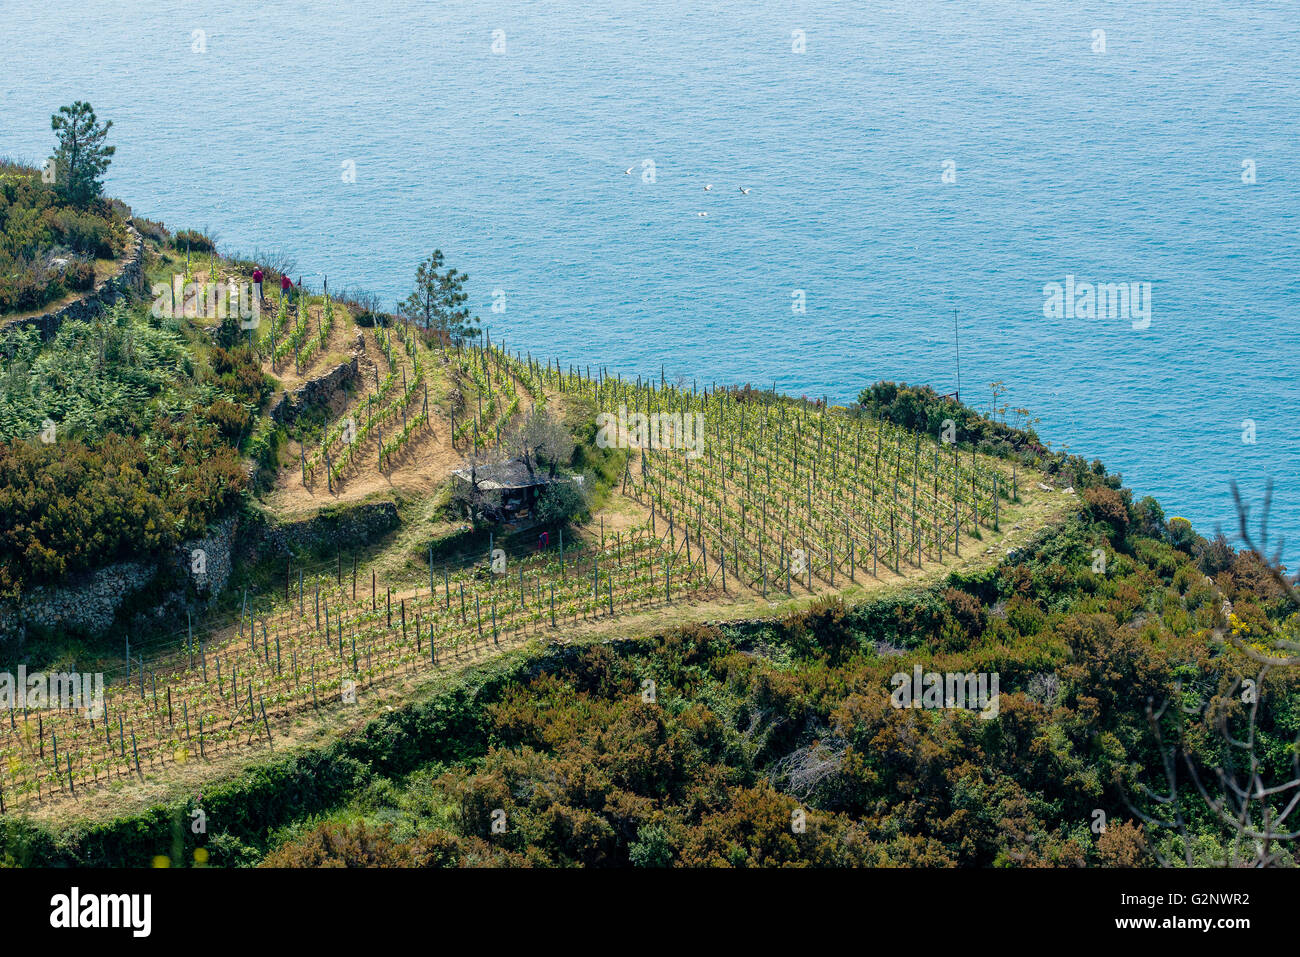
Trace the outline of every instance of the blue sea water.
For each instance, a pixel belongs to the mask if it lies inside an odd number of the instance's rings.
[[[390,302],[405,294],[417,261],[436,247],[471,277],[472,306],[511,347],[622,372],[761,384],[844,402],[882,377],[955,389],[953,312],[959,317],[962,397],[984,408],[992,381],[1005,382],[1009,404],[1033,410],[1043,436],[1122,472],[1127,483],[1208,532],[1235,528],[1229,481],[1257,500],[1268,477],[1278,482],[1272,528],[1300,546],[1300,348],[1295,343],[1300,107],[1300,28],[1296,2],[1075,2],[943,0],[683,4],[378,0],[372,3],[183,0],[38,4],[0,0],[0,154],[34,161],[50,152],[49,115],[61,104],[84,98],[114,124],[109,192],[172,226],[208,227],[230,250],[285,249],[312,283],[373,289]],[[1070,276],[1093,282],[1150,282],[1150,328],[1121,319],[1044,318],[1044,285]],[[1254,160],[1256,183],[1243,183],[1244,161]],[[1244,420],[1255,422],[1256,442],[1243,442]],[[806,314],[792,312],[796,289],[806,297]]]

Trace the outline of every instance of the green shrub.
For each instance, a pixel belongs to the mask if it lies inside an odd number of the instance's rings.
[[[573,521],[581,521],[587,516],[588,510],[587,498],[581,487],[575,482],[562,480],[548,485],[541,494],[534,511],[537,521],[545,525],[558,525]]]
[[[676,853],[667,830],[659,825],[644,825],[637,831],[637,840],[629,846],[629,859],[633,866],[645,868],[665,868],[671,865]]]
[[[132,223],[141,235],[160,244],[167,242],[170,233],[162,222],[147,219],[139,217],[132,218]]]
[[[45,216],[55,237],[61,242],[76,251],[94,258],[105,259],[114,258],[120,246],[113,223],[91,213],[69,208],[46,211]]]
[[[1117,539],[1122,540],[1127,532],[1130,519],[1129,512],[1124,497],[1119,491],[1106,487],[1095,487],[1084,490],[1084,499],[1092,515],[1095,519],[1108,525]]]
[[[215,243],[199,230],[186,229],[175,232],[171,239],[171,245],[175,248],[182,251],[187,249],[192,253],[201,253],[210,252],[215,249]]]
[[[85,291],[93,288],[96,280],[94,265],[87,261],[77,260],[68,264],[63,273],[62,282],[67,289],[74,291]]]
[[[18,312],[34,310],[45,304],[62,296],[66,291],[58,274],[47,270],[38,264],[28,260],[11,260],[7,265],[0,263],[0,308],[0,312]]]
[[[67,248],[85,257],[112,258],[124,247],[125,233],[120,210],[108,201],[94,201],[84,210],[66,204],[58,194],[42,181],[38,170],[13,164],[0,164],[0,312],[33,311],[73,290],[89,289],[94,283],[93,271],[75,262],[61,273],[44,265],[59,248]]]
[[[223,398],[219,398],[209,408],[209,416],[223,435],[229,439],[236,439],[241,436],[252,420],[250,413],[242,406]]]

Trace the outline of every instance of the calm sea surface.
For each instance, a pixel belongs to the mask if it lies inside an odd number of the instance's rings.
[[[1300,180],[1300,7],[1294,2],[826,2],[645,4],[624,2],[332,3],[191,1],[52,4],[0,0],[0,154],[34,161],[50,152],[49,116],[59,105],[84,98],[114,124],[109,191],[170,226],[208,227],[229,250],[284,249],[313,284],[370,288],[392,302],[406,293],[417,261],[437,246],[469,276],[474,308],[511,347],[622,372],[771,383],[788,392],[847,400],[882,377],[955,389],[953,310],[960,322],[962,396],[985,408],[991,381],[1005,382],[1009,405],[1034,410],[1045,438],[1105,463],[1207,533],[1233,527],[1229,480],[1257,498],[1270,475],[1279,485],[1273,527],[1295,543],[1285,553],[1300,560],[1300,351],[1295,338]],[[1043,286],[1075,281],[1151,283],[1150,327],[1119,317],[1045,319]],[[1256,442],[1242,442],[1244,420],[1254,421]]]

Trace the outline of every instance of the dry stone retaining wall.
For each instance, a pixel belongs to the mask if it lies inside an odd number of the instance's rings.
[[[328,402],[338,390],[359,380],[359,358],[355,355],[350,359],[321,376],[309,380],[292,393],[286,392],[274,403],[270,411],[271,418],[278,423],[286,424],[293,421],[307,405]]]
[[[326,511],[302,521],[268,525],[257,544],[258,550],[267,549],[278,557],[309,552],[347,551],[366,545],[401,525],[396,505],[392,502],[385,501],[355,505]]]
[[[99,282],[87,295],[43,314],[31,317],[0,322],[0,331],[16,328],[35,327],[40,329],[42,339],[51,339],[64,322],[71,320],[89,320],[132,290],[142,291],[144,279],[144,240],[140,233],[128,221],[127,229],[131,246],[130,251],[115,275]]]
[[[201,608],[223,590],[232,571],[232,554],[239,520],[233,515],[212,527],[204,537],[186,542],[159,558],[123,561],[71,576],[57,585],[38,585],[25,592],[19,601],[0,607],[0,644],[16,642],[20,645],[30,630],[71,631],[96,636],[111,628],[125,605],[133,604],[137,609],[133,624],[140,627],[161,623],[190,607]]]

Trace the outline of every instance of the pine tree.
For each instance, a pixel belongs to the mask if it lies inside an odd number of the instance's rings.
[[[446,345],[477,335],[478,320],[465,306],[469,296],[464,291],[464,285],[469,277],[453,268],[445,267],[445,259],[440,250],[435,250],[433,254],[418,266],[414,290],[402,304],[400,308],[402,315],[424,329],[429,334],[436,334]]]
[[[54,156],[56,189],[72,204],[84,206],[101,194],[103,185],[100,179],[110,164],[116,147],[104,145],[104,141],[113,121],[100,124],[89,102],[77,101],[71,106],[63,106],[51,119],[52,128],[58,136],[59,144]]]

